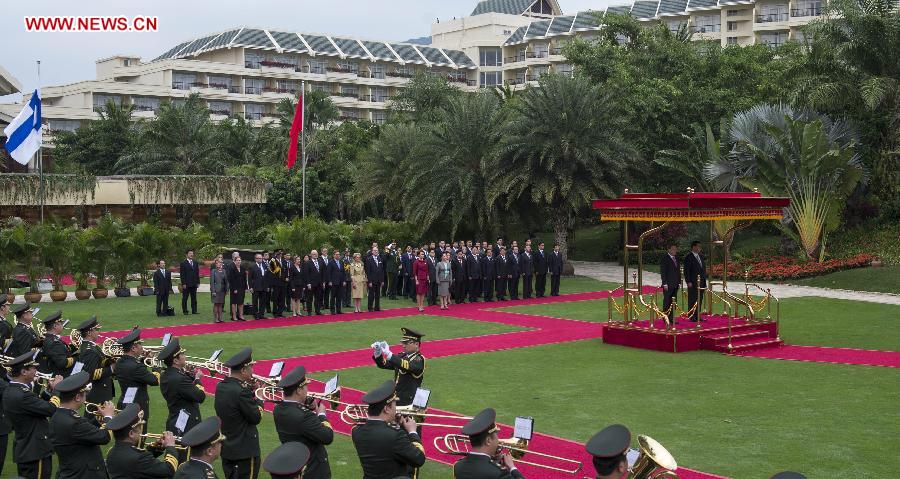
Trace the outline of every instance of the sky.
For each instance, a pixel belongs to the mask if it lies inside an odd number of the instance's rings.
[[[392,41],[400,41],[429,35],[431,24],[437,19],[445,20],[468,15],[478,2],[474,0],[251,0],[30,0],[26,1],[5,1],[0,16],[0,36],[6,52],[0,64],[22,83],[23,91],[28,92],[39,86],[62,85],[95,78],[95,61],[116,54],[138,55],[147,62],[183,41],[238,26],[251,26],[292,31],[316,32]],[[26,32],[24,20],[25,16],[81,16],[85,15],[133,17],[137,15],[158,17],[158,32]],[[564,13],[601,8],[610,4],[629,3],[618,0],[558,0]],[[3,103],[18,101],[20,94],[0,97]],[[36,63],[39,59],[42,64],[39,82]]]

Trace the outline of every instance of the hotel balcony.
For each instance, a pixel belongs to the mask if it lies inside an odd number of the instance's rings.
[[[785,22],[789,19],[788,13],[775,13],[773,14],[764,14],[756,15],[755,19],[757,23],[762,23]]]
[[[791,9],[790,14],[791,17],[802,17],[819,16],[822,14],[820,5],[815,7],[800,9]]]
[[[341,66],[328,66],[326,69],[326,75],[328,78],[345,79],[354,79],[358,77],[358,70],[354,70],[340,67]]]

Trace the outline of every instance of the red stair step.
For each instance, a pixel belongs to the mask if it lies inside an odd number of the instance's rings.
[[[723,352],[738,353],[746,351],[777,347],[783,344],[782,339],[772,338],[773,339],[761,340],[745,339],[736,341],[732,341],[732,346],[730,352],[727,345],[722,346]]]

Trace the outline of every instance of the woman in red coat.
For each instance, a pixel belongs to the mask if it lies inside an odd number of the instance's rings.
[[[429,287],[428,281],[429,279],[429,271],[428,266],[424,259],[424,250],[418,250],[417,257],[413,265],[413,277],[415,278],[416,294],[418,307],[420,312],[424,312],[424,299]]]

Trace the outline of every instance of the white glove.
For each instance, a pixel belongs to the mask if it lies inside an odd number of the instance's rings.
[[[382,355],[382,351],[381,344],[377,342],[372,344],[373,352],[374,357],[378,358]]]
[[[385,355],[385,359],[390,360],[393,354],[390,349],[390,347],[386,342],[382,342],[381,347],[382,345],[383,354]]]

